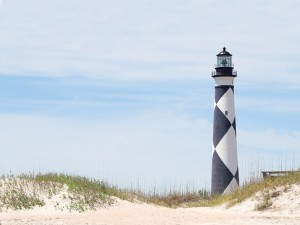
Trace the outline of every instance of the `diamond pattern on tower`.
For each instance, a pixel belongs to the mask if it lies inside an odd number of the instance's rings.
[[[237,170],[237,157],[235,132],[232,126],[231,126],[227,133],[224,136],[216,147],[216,151],[223,162],[234,176]]]
[[[213,136],[213,143],[215,148],[227,132],[231,126],[231,124],[224,114],[221,111],[218,107],[219,106],[216,106],[214,112],[214,119]]]
[[[229,194],[230,193],[239,186],[239,185],[236,180],[237,179],[232,179],[230,183],[226,188],[223,193],[224,194]]]
[[[239,171],[237,167],[237,171],[235,175],[236,176],[234,176],[238,184],[239,184]]]
[[[232,128],[233,126],[235,133],[235,137],[236,135],[236,120],[235,118],[232,124]]]
[[[231,123],[233,122],[235,118],[234,105],[234,94],[231,88],[228,88],[227,93],[226,91],[216,104],[218,107],[230,122]]]
[[[220,194],[229,192],[238,186],[239,182],[239,178],[237,158],[236,135],[236,125],[234,105],[234,86],[216,86],[215,89],[214,117],[213,138],[213,145],[212,188],[212,194],[220,193]]]
[[[212,156],[215,150],[215,149],[213,145],[212,143]]]
[[[217,104],[220,99],[224,94],[225,93],[226,93],[231,86],[219,86],[215,87],[215,101]]]
[[[212,194],[221,193],[226,189],[231,182],[234,177],[230,171],[223,162],[219,156],[216,151],[215,151],[213,155],[212,164],[213,162],[212,173],[212,191],[211,189]]]

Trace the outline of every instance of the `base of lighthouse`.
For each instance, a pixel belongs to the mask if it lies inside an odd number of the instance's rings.
[[[217,194],[226,194],[231,192],[239,186],[239,176],[237,155],[236,134],[236,122],[235,118],[234,95],[233,77],[215,77],[215,97],[214,116],[213,139],[212,169],[212,174],[211,191],[212,195]]]

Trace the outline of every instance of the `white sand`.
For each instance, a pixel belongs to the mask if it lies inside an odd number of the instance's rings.
[[[0,213],[0,221],[1,225],[86,225],[201,225],[257,225],[261,224],[266,225],[300,225],[300,185],[294,185],[286,189],[279,187],[280,195],[272,200],[273,204],[269,210],[262,212],[253,211],[256,203],[260,201],[260,196],[259,194],[248,200],[240,204],[229,209],[223,207],[209,208],[204,207],[198,208],[183,208],[173,209],[151,205],[143,203],[132,203],[127,201],[117,200],[113,206],[83,213],[63,211],[58,210],[50,206],[52,202],[47,202],[45,207],[37,207],[31,210],[12,211]],[[54,198],[55,202],[60,199]],[[61,205],[65,204],[62,201]]]

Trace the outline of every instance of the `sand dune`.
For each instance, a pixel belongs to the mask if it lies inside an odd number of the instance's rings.
[[[134,203],[117,199],[114,205],[105,208],[101,208],[95,211],[88,211],[83,213],[75,212],[70,212],[66,210],[60,210],[50,205],[58,200],[54,198],[43,207],[36,207],[30,210],[9,211],[0,213],[0,221],[1,225],[19,225],[23,224],[30,225],[201,225],[254,225],[260,224],[267,225],[279,224],[290,225],[300,225],[300,185],[292,185],[289,189],[279,188],[279,195],[272,200],[272,206],[267,211],[259,212],[253,210],[255,205],[260,199],[259,194],[244,202],[229,209],[227,209],[223,206],[212,208],[205,207],[197,208],[180,208],[174,209],[152,205],[144,203]]]
[[[173,209],[155,206],[151,205],[126,202],[124,201],[115,206],[95,211],[81,213],[55,212],[48,212],[36,210],[25,211],[19,212],[1,213],[0,217],[1,225],[19,225],[23,224],[38,225],[119,225],[195,225],[199,224],[210,225],[226,224],[235,225],[245,225],[262,224],[266,225],[273,224],[298,225],[300,224],[300,214],[289,214],[269,212],[260,213],[258,212],[246,212],[227,210],[220,208],[183,208]]]

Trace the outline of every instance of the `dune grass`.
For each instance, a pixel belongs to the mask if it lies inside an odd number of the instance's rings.
[[[60,198],[68,201],[66,208],[71,211],[73,210],[82,212],[91,209],[95,209],[103,206],[113,204],[113,199],[109,196],[112,196],[116,190],[109,188],[107,184],[103,182],[82,177],[65,175],[66,174],[47,173],[49,174],[44,174],[34,175],[30,174],[28,175],[24,174],[19,176],[2,176],[0,186],[1,190],[0,195],[0,209],[30,209],[36,206],[41,206],[45,205],[45,199],[42,197],[46,195],[49,200],[55,195],[60,194]],[[57,202],[57,208],[60,209],[59,202]],[[63,191],[67,189],[66,193]]]
[[[45,206],[45,200],[42,196],[46,195],[49,200],[54,196],[59,195],[61,199],[69,201],[69,205],[65,208],[71,211],[75,210],[81,212],[88,210],[92,210],[109,205],[114,204],[114,197],[129,201],[133,201],[144,202],[169,207],[187,206],[191,203],[196,203],[209,198],[209,192],[205,190],[202,190],[198,192],[186,191],[183,192],[171,191],[167,194],[158,194],[154,192],[151,194],[146,194],[139,190],[132,190],[122,189],[112,186],[105,182],[84,177],[53,173],[49,173],[45,174],[39,174],[35,175],[31,174],[24,174],[17,176],[2,176],[0,184],[1,191],[0,194],[0,209],[30,209],[36,206]],[[61,206],[57,205],[57,209],[65,209]],[[65,193],[60,194],[66,189],[68,194]]]
[[[262,196],[262,201],[256,207],[257,210],[262,210],[266,209],[270,206],[271,202],[271,198],[277,197],[279,193],[276,190],[276,188],[281,187],[285,187],[285,190],[288,190],[289,186],[293,184],[300,184],[300,171],[296,171],[285,176],[271,177],[263,180],[261,179],[251,179],[251,181],[230,194],[226,195],[217,195],[211,196],[209,191],[204,189],[197,192],[189,192],[189,191],[180,193],[171,191],[169,194],[155,195],[148,195],[144,196],[144,201],[155,204],[174,208],[179,207],[212,207],[220,205],[225,204],[228,208],[244,201],[250,198],[256,194],[256,193],[261,192]]]
[[[130,201],[139,201],[169,207],[197,207],[206,206],[210,207],[225,204],[230,207],[251,197],[258,192],[261,192],[263,196],[263,201],[257,205],[257,210],[263,210],[269,207],[271,203],[270,199],[277,196],[276,187],[287,187],[293,184],[300,184],[300,172],[295,172],[286,176],[274,177],[263,180],[258,180],[252,181],[228,195],[220,195],[210,196],[210,192],[204,189],[197,192],[189,191],[178,192],[172,190],[166,194],[146,194],[138,190],[122,190],[112,186],[105,182],[84,177],[52,173],[34,175],[32,174],[25,174],[18,176],[2,176],[0,182],[0,210],[4,210],[11,209],[15,210],[24,209],[30,209],[34,207],[40,207],[45,205],[45,201],[55,196],[67,201],[68,205],[62,206],[57,201],[57,209],[82,212],[88,210],[94,210],[114,203],[114,197]]]
[[[18,210],[19,209],[29,209],[35,206],[44,206],[45,202],[41,199],[39,197],[35,188],[33,188],[29,187],[29,183],[25,180],[21,180],[17,179],[11,176],[7,177],[3,176],[1,178],[0,187],[1,191],[0,192],[0,211],[4,208],[8,209],[9,208]]]
[[[207,201],[201,202],[192,206],[210,206],[208,207],[224,204],[228,207],[230,207],[236,204],[240,203],[253,196],[257,193],[261,192],[263,196],[264,202],[257,206],[257,210],[262,210],[266,208],[270,205],[270,198],[277,197],[276,188],[281,187],[286,187],[286,189],[293,184],[300,184],[300,171],[296,171],[285,176],[272,177],[262,180],[254,180],[240,188],[230,194],[226,195],[218,195],[210,197]]]

